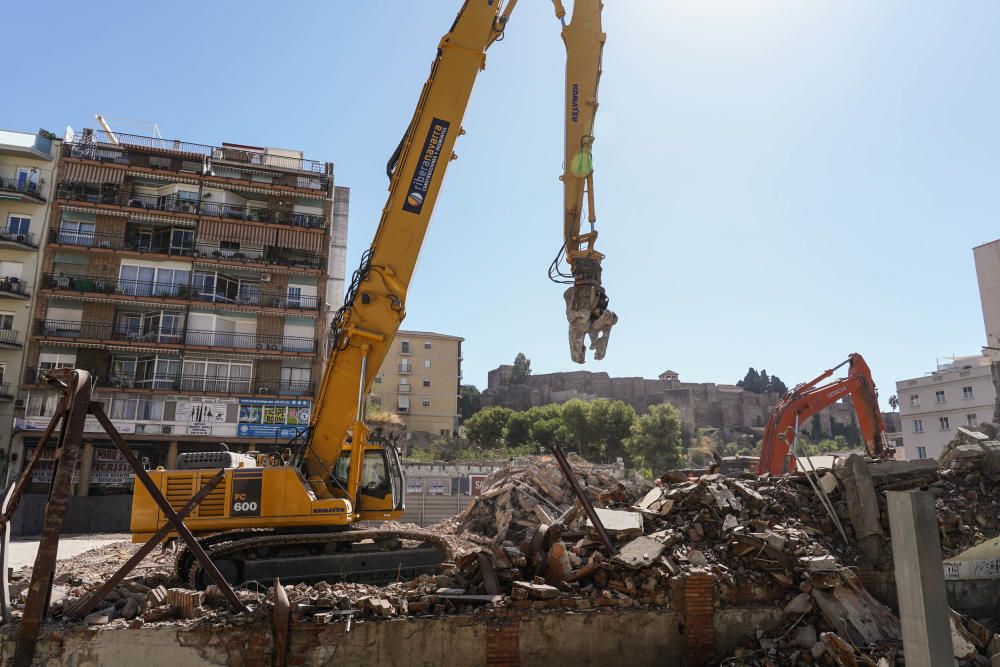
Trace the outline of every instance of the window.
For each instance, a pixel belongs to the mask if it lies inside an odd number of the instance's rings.
[[[0,312],[0,330],[4,331],[8,331],[13,329],[14,314],[11,312]]]
[[[923,433],[923,429],[922,420],[918,419],[913,421],[913,429],[915,433]]]
[[[283,367],[281,370],[281,393],[303,394],[308,392],[311,379],[311,369],[307,367]]]
[[[939,426],[940,430],[949,430],[950,426],[948,417],[939,417]]]
[[[94,241],[95,223],[63,219],[60,224],[59,239],[59,243],[86,246],[92,246]]]
[[[202,391],[250,393],[252,363],[184,359],[181,388],[185,390]]]
[[[53,416],[61,398],[59,394],[33,394],[29,396],[25,416],[30,418],[33,417],[49,417]]]
[[[422,399],[422,407],[427,408],[429,408],[431,404],[431,400],[429,398],[426,398]]]
[[[427,369],[431,368],[431,360],[429,359],[425,359],[423,365],[425,369]]]
[[[11,214],[8,218],[8,226],[7,231],[12,235],[28,235],[30,228],[31,218],[27,216],[17,215]]]
[[[432,342],[430,341],[424,341],[424,349],[432,349]]]
[[[942,389],[935,392],[935,404],[941,404],[945,403],[945,393]]]
[[[405,354],[409,354],[411,352],[410,347],[410,341],[401,341],[400,345],[400,349],[401,353]]]
[[[910,396],[910,407],[920,407],[919,396],[918,394],[914,394]]]
[[[923,459],[927,458],[926,453],[926,447],[917,447],[917,458],[922,459]]]
[[[410,405],[408,396],[399,396],[397,406],[399,412],[409,412]]]
[[[974,399],[974,394],[972,386],[964,386],[962,389],[963,394],[962,399]]]
[[[110,418],[122,420],[135,420],[138,408],[139,399],[135,396],[117,396],[112,401]]]
[[[301,307],[302,303],[302,291],[301,287],[287,286],[287,305],[291,307]]]
[[[381,384],[382,382],[382,377],[381,375],[377,375],[374,379],[374,384]]]
[[[428,389],[431,385],[431,381],[432,380],[424,378],[422,382],[422,386]]]
[[[402,359],[400,363],[400,369],[399,367],[400,372],[409,373],[412,368],[409,359]]]
[[[970,427],[977,427],[978,423],[977,413],[970,413],[966,415],[967,419],[967,425]]]
[[[5,372],[6,368],[5,369],[5,364],[0,364],[0,385],[2,385]]]

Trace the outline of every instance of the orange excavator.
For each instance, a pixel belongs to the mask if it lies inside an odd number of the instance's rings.
[[[883,418],[878,405],[877,390],[868,365],[860,354],[852,353],[844,362],[824,372],[813,380],[798,385],[785,394],[769,415],[763,439],[757,474],[761,475],[767,473],[778,475],[795,470],[795,458],[789,455],[791,446],[801,424],[826,407],[850,395],[858,418],[858,426],[869,454],[875,457],[886,456],[890,450],[885,439]],[[847,377],[823,383],[845,365],[849,366]]]

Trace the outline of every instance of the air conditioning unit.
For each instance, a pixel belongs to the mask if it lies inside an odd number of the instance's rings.
[[[172,434],[173,425],[162,425],[161,428],[161,434],[165,435],[169,435]]]
[[[261,275],[261,282],[269,282],[273,279],[270,273],[262,272]]]
[[[271,392],[270,388],[268,387],[258,387],[257,389],[257,393],[260,394],[270,394]]]
[[[26,406],[26,400],[22,398],[18,398],[14,400],[14,409],[24,409]]]

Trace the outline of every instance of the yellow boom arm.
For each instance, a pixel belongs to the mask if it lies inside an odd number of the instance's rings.
[[[346,493],[354,499],[360,482],[367,433],[363,421],[364,400],[405,315],[406,294],[447,166],[454,157],[453,149],[476,77],[485,66],[486,49],[501,37],[517,0],[466,0],[449,32],[441,40],[411,122],[387,169],[390,177],[389,193],[374,240],[354,274],[344,304],[333,319],[330,352],[313,416],[306,470],[312,490],[321,498],[331,496],[330,475],[340,455],[351,453]],[[576,331],[591,333],[601,358],[608,330],[616,318],[606,309],[607,299],[600,285],[600,254],[594,251],[591,145],[603,34],[600,30],[600,0],[576,0],[572,22],[562,29],[568,54],[567,77],[567,157],[563,179],[566,190],[566,214],[563,251],[571,269],[572,286],[567,292],[567,311],[570,317],[571,345]],[[583,193],[588,193],[590,231],[580,234]],[[572,356],[583,362],[582,332]],[[564,20],[563,4],[555,0],[557,17]],[[592,333],[599,329],[603,332],[601,342]]]

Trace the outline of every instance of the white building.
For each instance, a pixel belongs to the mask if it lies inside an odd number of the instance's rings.
[[[956,427],[978,426],[981,422],[991,421],[996,394],[992,379],[990,358],[985,355],[954,357],[950,363],[939,364],[937,370],[918,378],[898,381],[896,385],[903,437],[903,445],[906,459],[937,458],[954,435]]]

